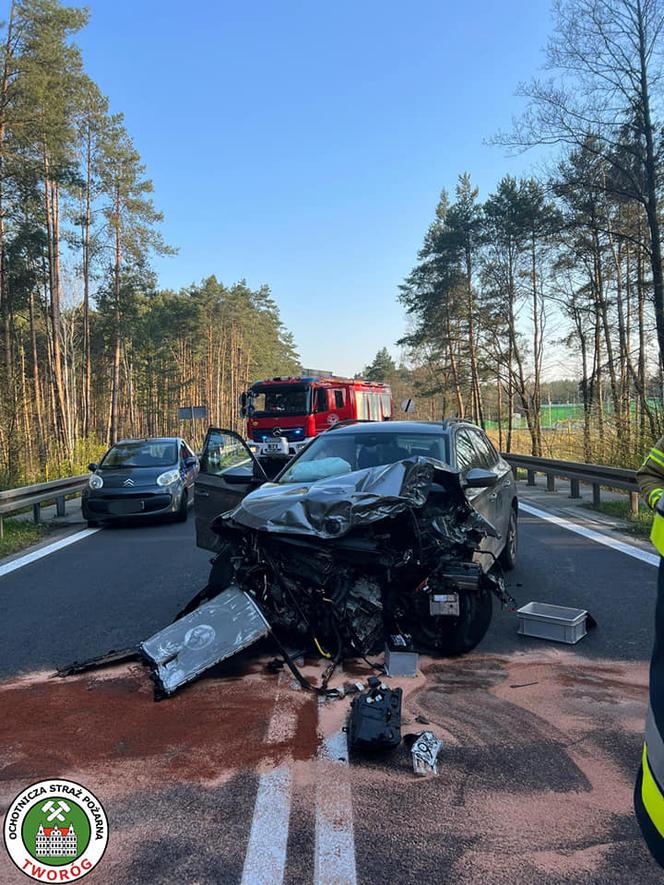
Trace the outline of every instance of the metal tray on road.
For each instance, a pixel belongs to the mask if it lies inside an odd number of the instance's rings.
[[[518,620],[518,633],[522,635],[556,641],[573,645],[586,635],[588,614],[587,610],[536,602],[530,602],[517,610]]]

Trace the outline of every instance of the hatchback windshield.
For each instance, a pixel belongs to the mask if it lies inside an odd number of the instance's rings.
[[[309,482],[366,468],[390,464],[411,457],[427,457],[448,463],[447,438],[441,433],[420,433],[404,431],[373,433],[362,432],[354,433],[337,433],[333,431],[317,437],[295,462],[288,468],[280,479],[279,483]]]
[[[289,385],[280,386],[270,385],[269,387],[255,388],[252,395],[249,413],[256,417],[276,417],[305,415],[311,412],[310,404],[311,400],[309,387]]]
[[[177,444],[172,441],[153,441],[151,442],[133,442],[117,444],[110,449],[101,462],[100,467],[105,468],[130,468],[153,467],[165,467],[177,463]]]

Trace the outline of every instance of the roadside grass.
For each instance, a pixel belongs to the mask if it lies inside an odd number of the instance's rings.
[[[642,507],[636,516],[631,513],[629,500],[612,500],[601,502],[598,508],[589,503],[585,503],[581,505],[583,508],[621,519],[627,521],[626,531],[639,537],[649,538],[653,517],[650,511]]]
[[[606,425],[601,434],[593,429],[591,442],[593,451],[589,461],[595,464],[603,464],[636,469],[640,466],[651,441],[636,445],[636,449],[627,457],[622,450],[621,441],[612,427]],[[550,459],[580,462],[585,462],[583,431],[574,425],[568,425],[544,430],[542,438],[542,456]],[[531,437],[527,430],[520,429],[513,431],[511,452],[527,455],[531,455]],[[505,431],[501,436],[496,429],[488,429],[487,434],[497,448],[504,450],[506,442]]]
[[[45,525],[36,525],[30,521],[26,521],[13,519],[4,519],[4,536],[0,541],[0,558],[13,554],[37,542],[47,535],[49,530]]]

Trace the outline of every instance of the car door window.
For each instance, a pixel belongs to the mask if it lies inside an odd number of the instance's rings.
[[[477,456],[470,437],[468,431],[459,431],[456,436],[456,447],[457,465],[462,474],[466,472],[477,465],[475,462]]]
[[[475,455],[475,462],[472,466],[490,470],[495,467],[496,461],[495,453],[488,444],[482,434],[476,431],[469,431]]]
[[[248,462],[249,458],[245,449],[232,435],[215,430],[209,430],[200,462],[200,473],[209,475],[218,476],[230,467],[241,462]]]

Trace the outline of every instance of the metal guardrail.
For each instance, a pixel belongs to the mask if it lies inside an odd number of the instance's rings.
[[[555,492],[555,481],[557,477],[570,480],[570,498],[580,498],[580,483],[592,485],[593,506],[599,507],[601,500],[601,487],[629,491],[631,512],[636,516],[639,506],[639,490],[635,470],[606,466],[549,459],[510,453],[502,453],[504,457],[512,467],[527,470],[527,486],[534,486],[536,473],[544,474],[547,479],[547,491]]]
[[[599,506],[601,499],[601,487],[627,490],[630,494],[631,513],[638,514],[639,492],[635,471],[628,469],[549,459],[510,453],[501,453],[512,467],[527,470],[527,486],[535,486],[535,474],[540,473],[547,477],[547,491],[554,492],[556,477],[570,480],[570,498],[581,498],[579,487],[582,482],[592,486],[594,506]],[[4,491],[0,491],[0,538],[3,538],[3,516],[32,506],[34,523],[39,523],[41,505],[47,501],[55,501],[57,516],[64,516],[66,512],[65,496],[80,492],[88,482],[89,474],[76,476]]]
[[[3,516],[23,509],[32,505],[34,522],[39,524],[41,505],[47,501],[55,501],[57,516],[64,516],[66,512],[65,496],[81,492],[89,480],[89,474],[80,475],[8,490],[0,491],[0,538],[4,537]]]

